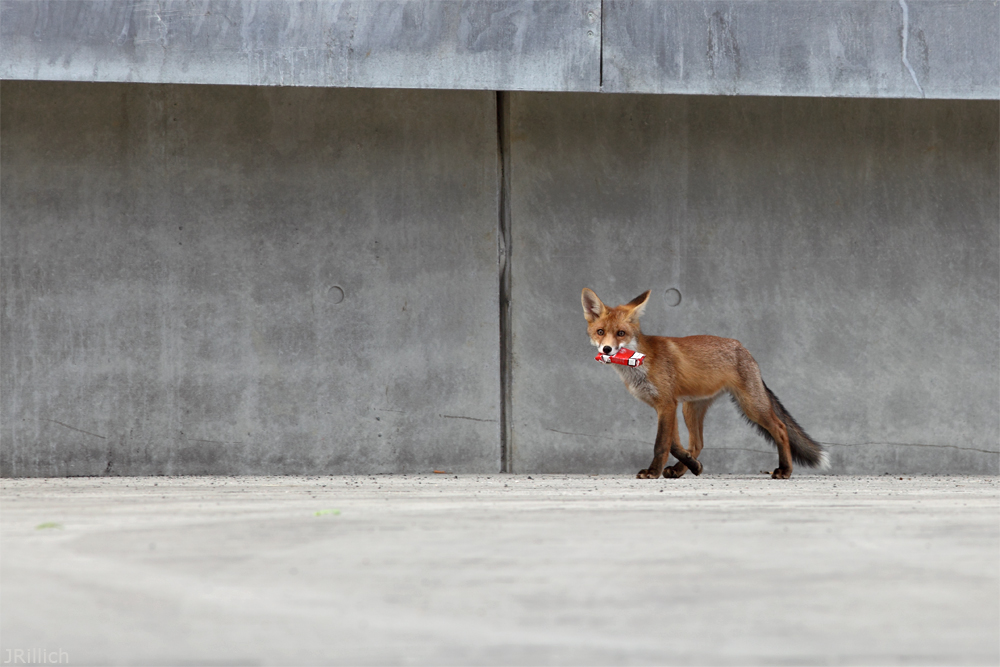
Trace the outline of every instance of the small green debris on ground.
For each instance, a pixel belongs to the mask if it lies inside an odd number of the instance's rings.
[[[55,522],[45,522],[35,526],[36,530],[51,529],[62,529],[63,525]]]
[[[323,509],[315,512],[315,516],[336,515],[340,514],[340,509]]]

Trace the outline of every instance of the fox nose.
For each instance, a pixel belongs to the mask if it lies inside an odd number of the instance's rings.
[[[610,354],[612,350],[612,346],[604,346],[601,351],[605,354]]]

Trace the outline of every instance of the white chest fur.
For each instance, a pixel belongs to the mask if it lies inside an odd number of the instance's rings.
[[[622,379],[630,393],[637,398],[651,405],[658,393],[655,387],[649,380],[647,376],[647,369],[643,366],[636,367],[618,366],[616,364],[615,369]]]

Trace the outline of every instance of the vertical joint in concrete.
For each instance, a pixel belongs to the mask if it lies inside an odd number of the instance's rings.
[[[513,472],[513,461],[511,441],[511,341],[510,302],[511,287],[510,268],[510,149],[509,126],[509,92],[498,91],[496,95],[499,192],[498,213],[499,277],[499,310],[500,402],[500,439],[501,455],[500,472]]]
[[[605,15],[604,0],[601,0],[600,5],[600,22],[599,45],[599,90],[603,88],[603,48],[605,37],[604,33]]]

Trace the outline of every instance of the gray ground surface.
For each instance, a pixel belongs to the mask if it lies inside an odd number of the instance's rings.
[[[747,475],[641,481],[618,476],[459,476],[441,474],[418,476],[6,479],[2,480],[2,617],[2,662],[18,650],[62,651],[71,664],[997,664],[1000,656],[1000,485],[997,477],[866,477],[798,476],[787,482]]]

